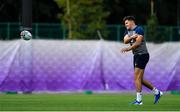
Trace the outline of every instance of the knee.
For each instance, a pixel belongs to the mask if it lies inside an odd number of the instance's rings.
[[[142,82],[142,78],[140,77],[135,77],[134,80],[136,82]]]

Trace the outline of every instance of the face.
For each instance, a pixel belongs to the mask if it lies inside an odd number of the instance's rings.
[[[134,25],[134,21],[126,20],[124,23],[126,28],[128,29],[132,29],[133,25]]]

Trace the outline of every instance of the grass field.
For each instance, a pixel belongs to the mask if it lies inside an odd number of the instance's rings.
[[[126,111],[134,111],[132,110],[141,111],[155,111],[153,110],[160,111],[180,111],[180,95],[176,95],[166,94],[161,98],[160,102],[156,105],[153,104],[154,95],[145,94],[143,97],[143,102],[144,104],[140,106],[130,105],[129,104],[130,102],[134,100],[135,96],[132,94],[93,94],[89,95],[85,94],[29,94],[25,95],[21,94],[11,95],[0,94],[0,111],[13,111],[11,110],[20,111],[20,110],[27,111],[39,111],[37,110],[56,111],[60,110],[69,111],[94,111],[92,110],[99,111],[97,110],[105,111],[103,110],[110,111],[119,111],[117,110]]]

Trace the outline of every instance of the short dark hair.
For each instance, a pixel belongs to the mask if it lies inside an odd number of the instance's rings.
[[[134,21],[135,23],[135,17],[133,16],[126,16],[123,18],[123,22],[125,22],[127,20]]]

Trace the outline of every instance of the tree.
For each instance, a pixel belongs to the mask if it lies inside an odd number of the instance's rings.
[[[20,13],[19,11],[21,7],[20,2],[21,4],[20,0],[12,1],[14,0],[0,0],[0,22],[12,22],[16,21],[18,22],[20,17],[19,13]]]
[[[96,39],[98,38],[96,32],[97,29],[101,30],[105,30],[106,26],[105,18],[109,15],[109,12],[105,11],[104,12],[103,4],[103,0],[55,0],[59,6],[59,7],[63,7],[64,11],[64,13],[59,15],[62,20],[62,24],[63,24],[67,27],[68,31],[68,38],[71,39]]]
[[[62,11],[58,6],[53,0],[32,0],[33,2],[33,22],[40,22],[38,23],[45,22],[52,23],[52,22],[56,23],[59,22],[59,18],[58,20],[57,15],[58,13],[62,13]]]
[[[32,6],[33,8],[33,22],[57,22],[60,20],[57,17],[57,13],[58,13],[62,12],[60,8],[57,6],[56,2],[55,2],[51,0],[32,0],[33,4]],[[21,22],[21,16],[22,0],[0,0],[0,22]]]
[[[157,33],[158,27],[158,22],[157,18],[155,14],[151,15],[151,16],[147,21],[147,40],[150,41],[156,42],[159,41],[158,36],[158,31]]]

